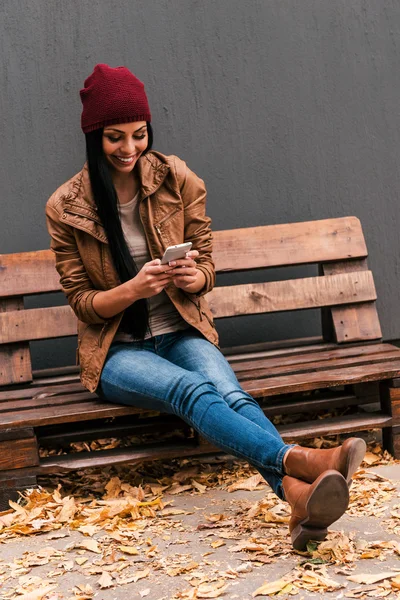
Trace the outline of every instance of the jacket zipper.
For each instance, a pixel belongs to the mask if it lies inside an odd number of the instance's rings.
[[[165,223],[167,220],[172,219],[179,211],[180,213],[180,209],[177,209],[171,213],[167,215],[160,221],[155,225],[155,228],[160,237],[161,237],[162,234],[161,229],[161,225]]]
[[[203,321],[203,312],[201,311],[200,300],[199,298],[196,302],[196,300],[194,300],[188,296],[187,296],[190,301],[191,302],[195,305],[199,313],[199,317],[200,321]]]
[[[100,333],[98,341],[98,347],[102,348],[102,344],[104,340],[106,327],[108,326],[109,322],[110,321],[106,321],[103,325],[103,326]]]

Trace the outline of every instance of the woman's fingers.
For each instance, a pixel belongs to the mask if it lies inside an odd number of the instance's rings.
[[[182,266],[182,267],[174,268],[170,273],[172,276],[174,278],[178,276],[196,276],[197,270],[196,268]]]
[[[173,270],[174,267],[167,265],[169,264],[161,265],[162,264],[152,265],[151,263],[147,263],[143,268],[147,274],[153,275],[157,275],[167,273]]]

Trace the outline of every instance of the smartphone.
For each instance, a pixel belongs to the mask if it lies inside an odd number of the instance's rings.
[[[192,246],[192,242],[187,242],[180,244],[176,245],[167,247],[161,260],[161,264],[167,264],[172,261],[179,259],[185,258],[186,254],[190,250]]]

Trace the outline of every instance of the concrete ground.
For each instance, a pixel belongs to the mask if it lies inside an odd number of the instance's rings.
[[[316,598],[326,594],[332,598],[355,597],[399,597],[400,587],[388,583],[400,570],[400,537],[400,463],[389,466],[371,467],[367,472],[379,474],[376,484],[369,474],[366,489],[362,481],[354,484],[354,508],[331,527],[332,548],[324,558],[329,560],[324,565],[318,555],[300,555],[291,551],[286,524],[279,508],[275,511],[263,513],[263,518],[248,519],[249,510],[261,505],[270,489],[264,486],[253,491],[240,490],[229,493],[225,487],[163,495],[164,508],[163,515],[132,527],[131,541],[127,550],[126,541],[113,531],[101,531],[90,537],[66,527],[47,533],[3,540],[0,544],[0,580],[4,580],[1,595],[3,599],[17,597],[21,600],[60,599],[141,600],[171,600],[177,598],[201,598],[246,599],[267,582],[273,582],[290,573],[303,562],[302,571],[311,575],[322,567],[326,576],[339,586],[332,591],[324,584],[312,591],[297,586],[284,588],[279,597]],[[347,580],[348,576],[359,574],[379,574],[391,571],[391,576],[381,588],[379,583],[361,584]],[[81,546],[82,542],[95,539],[107,549],[103,554]],[[383,482],[382,494],[375,500],[371,500],[375,490]],[[40,590],[47,587],[49,595],[41,597]],[[332,559],[336,548],[336,564]],[[303,564],[311,559],[309,566]],[[394,542],[386,545],[381,542]]]

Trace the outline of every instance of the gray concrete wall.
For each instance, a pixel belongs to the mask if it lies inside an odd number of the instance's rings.
[[[0,0],[0,113],[1,117],[0,172],[1,199],[0,252],[47,248],[48,240],[43,213],[44,203],[53,190],[80,168],[84,159],[84,146],[79,124],[81,107],[78,92],[96,62],[129,66],[145,83],[151,105],[157,150],[180,155],[207,183],[209,195],[208,210],[216,229],[356,214],[363,223],[379,297],[379,310],[386,339],[400,338],[400,313],[397,306],[400,277],[399,201],[400,164],[400,2],[392,0],[149,0]],[[224,342],[239,341],[241,336],[262,337],[259,324],[246,322],[231,329],[222,325]],[[288,319],[279,317],[264,323],[275,338],[288,334]],[[316,317],[301,316],[298,334],[312,333],[317,327]],[[37,353],[39,363],[47,361],[48,352],[43,346]]]

